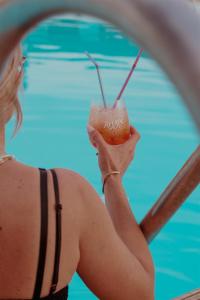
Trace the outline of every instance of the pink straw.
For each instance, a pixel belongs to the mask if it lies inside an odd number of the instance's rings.
[[[121,97],[131,77],[135,69],[142,54],[143,50],[142,48],[141,48],[132,67],[124,84],[122,87],[122,88],[114,103],[113,108],[116,108],[117,102],[120,98],[121,100]]]

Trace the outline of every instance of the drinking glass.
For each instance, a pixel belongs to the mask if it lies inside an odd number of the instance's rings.
[[[102,104],[92,103],[91,108],[89,119],[89,124],[97,130],[103,137],[105,141],[109,144],[113,145],[117,145],[122,144],[129,139],[130,135],[130,126],[129,122],[128,113],[123,99],[119,99],[115,107],[113,105],[109,105],[105,108]]]

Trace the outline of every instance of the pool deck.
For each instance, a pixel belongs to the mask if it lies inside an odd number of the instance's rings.
[[[173,299],[176,300],[200,300],[200,289],[199,289],[197,290],[196,290],[187,294],[184,295],[180,297]]]

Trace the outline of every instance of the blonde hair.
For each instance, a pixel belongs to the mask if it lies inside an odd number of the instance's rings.
[[[21,126],[23,118],[21,107],[18,97],[18,92],[23,76],[23,58],[21,48],[17,47],[12,55],[12,57],[7,65],[5,69],[2,77],[0,81],[0,125],[3,126],[10,120],[14,113],[16,113],[16,122],[14,131],[13,135],[14,137]]]

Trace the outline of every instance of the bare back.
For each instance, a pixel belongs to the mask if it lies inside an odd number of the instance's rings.
[[[122,240],[113,223],[105,206],[91,185],[81,176],[65,169],[55,169],[58,177],[60,196],[62,207],[62,238],[59,279],[56,291],[63,289],[70,281],[76,270],[84,282],[97,297],[103,300],[119,300],[123,299],[130,300],[138,299],[143,300],[153,300],[153,289],[154,277],[152,264],[144,238],[134,218],[131,221],[131,231],[122,225],[125,230],[123,234],[131,240],[131,247]],[[40,177],[39,170],[22,164],[13,160],[0,166],[0,276],[0,299],[31,299],[33,295],[39,251],[40,229]],[[45,271],[41,297],[45,297],[49,293],[54,265],[55,245],[55,199],[52,174],[48,171],[48,200],[49,204],[48,213],[49,226]],[[121,184],[117,181],[113,181],[111,192],[114,201],[118,206],[123,194]],[[124,212],[124,205],[118,210]],[[131,215],[128,211],[127,217]]]
[[[13,160],[6,163],[0,167],[0,248],[0,299],[9,298],[29,299],[32,297],[36,275],[39,251],[40,229],[40,174],[37,168],[30,167]],[[62,244],[60,262],[59,280],[57,290],[59,290],[68,284],[77,268],[79,260],[79,242],[81,215],[81,209],[79,192],[74,181],[73,173],[69,171],[66,179],[67,170],[65,170],[65,178],[63,179],[60,168],[57,172],[59,183],[61,201],[63,206],[62,231]],[[49,225],[47,252],[44,279],[41,296],[46,296],[49,291],[53,269],[55,249],[55,197],[51,172],[48,170],[48,181]]]

